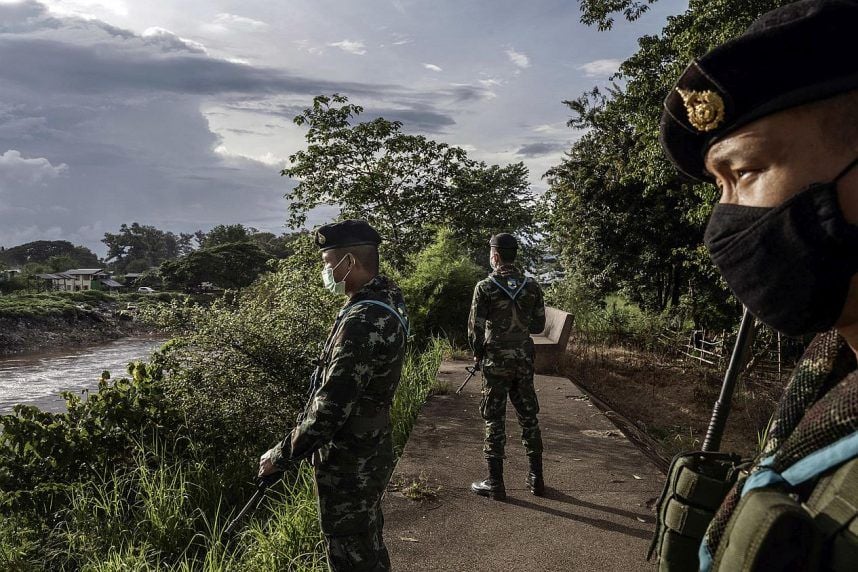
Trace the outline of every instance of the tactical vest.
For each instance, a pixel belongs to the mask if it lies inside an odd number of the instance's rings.
[[[673,462],[658,506],[659,524],[648,557],[658,554],[660,571],[703,571],[744,572],[774,570],[829,571],[842,572],[858,570],[858,432],[849,438],[842,440],[840,449],[810,455],[778,475],[763,470],[743,479],[740,499],[729,521],[715,555],[709,555],[701,541],[716,511],[743,467],[736,456],[720,453],[691,453],[678,455]],[[812,490],[803,503],[798,500],[801,485],[811,482]]]

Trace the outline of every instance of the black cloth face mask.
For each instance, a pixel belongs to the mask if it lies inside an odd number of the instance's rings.
[[[806,333],[827,331],[834,325],[844,307],[852,276],[858,271],[858,227],[846,221],[838,201],[837,184],[858,162],[857,158],[829,183],[815,183],[776,207],[753,207],[729,204],[716,204],[704,234],[704,241],[714,262],[736,296],[758,319],[787,335],[801,335]]]

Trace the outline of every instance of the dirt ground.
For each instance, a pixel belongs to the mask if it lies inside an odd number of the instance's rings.
[[[713,405],[718,398],[724,371],[706,367],[693,360],[662,356],[626,347],[579,344],[572,338],[560,367],[560,374],[573,380],[627,418],[656,441],[668,459],[678,452],[701,448]],[[755,454],[787,379],[762,379],[740,376],[722,444],[720,450],[740,453],[747,457]]]

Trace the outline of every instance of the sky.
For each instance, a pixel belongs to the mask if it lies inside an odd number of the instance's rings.
[[[237,223],[278,234],[287,230],[287,192],[297,183],[279,175],[290,154],[304,147],[304,129],[291,121],[317,94],[341,93],[365,109],[364,120],[379,116],[404,122],[404,130],[465,148],[472,158],[500,165],[524,161],[535,193],[545,191],[544,172],[559,161],[579,134],[565,126],[570,114],[562,102],[607,82],[621,61],[635,52],[639,35],[659,33],[667,16],[685,10],[687,1],[661,0],[637,23],[617,22],[613,31],[603,32],[582,25],[575,0],[0,0],[0,245],[8,247],[34,240],[67,240],[106,254],[101,238],[126,223],[138,222],[179,233]],[[309,227],[335,218],[337,209],[323,207],[310,214]]]

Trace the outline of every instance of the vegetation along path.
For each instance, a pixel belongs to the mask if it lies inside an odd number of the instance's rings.
[[[651,508],[660,490],[663,477],[655,466],[627,440],[582,391],[566,378],[537,376],[535,381],[541,408],[540,419],[545,445],[544,461],[547,493],[544,498],[533,497],[524,485],[527,464],[512,406],[508,406],[507,419],[506,502],[493,501],[470,493],[470,482],[486,477],[482,451],[483,422],[479,417],[480,378],[473,379],[459,396],[453,392],[463,379],[466,362],[444,362],[439,373],[439,382],[452,388],[448,394],[432,397],[421,412],[396,470],[384,504],[385,536],[394,569],[401,572],[430,570],[457,571],[601,571],[649,568],[644,559],[655,522]]]

